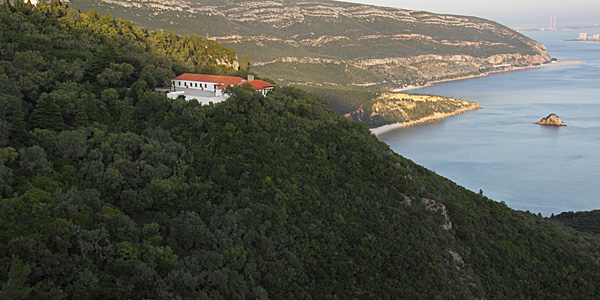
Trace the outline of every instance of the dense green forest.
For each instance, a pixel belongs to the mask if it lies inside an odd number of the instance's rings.
[[[574,228],[581,231],[598,235],[600,232],[600,210],[591,210],[593,211],[574,212],[570,211],[561,213],[556,215],[553,214],[550,218],[552,220]]]
[[[200,105],[197,101],[171,100],[151,89],[175,73],[190,69],[235,72],[217,63],[215,56],[230,53],[227,49],[198,37],[184,37],[165,32],[149,32],[128,22],[90,12],[80,13],[54,0],[34,7],[18,1],[0,6],[0,270],[0,299],[525,299],[595,299],[600,292],[599,238],[556,224],[534,214],[514,210],[461,187],[392,152],[363,126],[336,114],[324,100],[295,88],[279,87],[265,97],[246,87],[229,88],[230,99],[216,105]]]

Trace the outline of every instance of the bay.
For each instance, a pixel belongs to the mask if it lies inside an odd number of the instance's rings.
[[[561,60],[582,60],[583,64],[554,66],[494,74],[486,77],[438,84],[410,92],[448,96],[480,103],[485,108],[434,122],[395,130],[378,136],[385,142],[396,152],[473,191],[483,190],[485,195],[497,201],[503,201],[512,208],[529,211],[547,216],[565,211],[578,211],[600,209],[600,43],[568,42],[562,40],[576,37],[579,31],[546,31],[525,33],[530,37],[545,44],[550,55]],[[551,113],[557,113],[567,125],[566,127],[549,127],[531,124]]]

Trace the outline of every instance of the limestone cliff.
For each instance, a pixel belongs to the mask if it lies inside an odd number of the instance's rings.
[[[163,28],[186,34],[195,34],[213,39],[234,50],[240,55],[249,54],[252,70],[283,83],[325,86],[363,86],[373,91],[460,77],[479,75],[486,72],[541,64],[551,60],[543,45],[498,23],[475,17],[437,14],[433,13],[326,0],[303,1],[281,0],[260,1],[224,0],[70,0],[72,6],[80,6],[85,9],[96,8],[100,11],[109,10],[112,15],[132,20],[152,29]]]

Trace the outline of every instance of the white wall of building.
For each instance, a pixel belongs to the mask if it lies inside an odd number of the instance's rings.
[[[188,88],[214,92],[217,90],[215,86],[215,83],[209,82],[190,81],[188,80],[172,80],[172,84],[175,89],[175,90]]]
[[[222,92],[223,90],[216,87],[217,83],[209,82],[205,82],[186,80],[172,80],[172,87],[173,91],[169,94],[173,95],[173,99],[177,97],[178,94],[172,94],[174,92],[183,92],[189,89],[202,91],[206,92],[210,92],[214,93],[214,97],[224,97]],[[264,96],[266,96],[267,92],[274,88],[267,88],[259,91]],[[188,96],[186,93],[186,99]]]

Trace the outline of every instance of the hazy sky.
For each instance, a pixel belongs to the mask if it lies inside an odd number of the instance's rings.
[[[511,26],[542,26],[549,25],[551,16],[557,16],[557,26],[582,25],[591,25],[600,24],[600,0],[579,0],[575,1],[551,0],[456,0],[345,0],[348,2],[352,2],[417,10],[423,10],[438,13],[442,13],[479,16]]]

